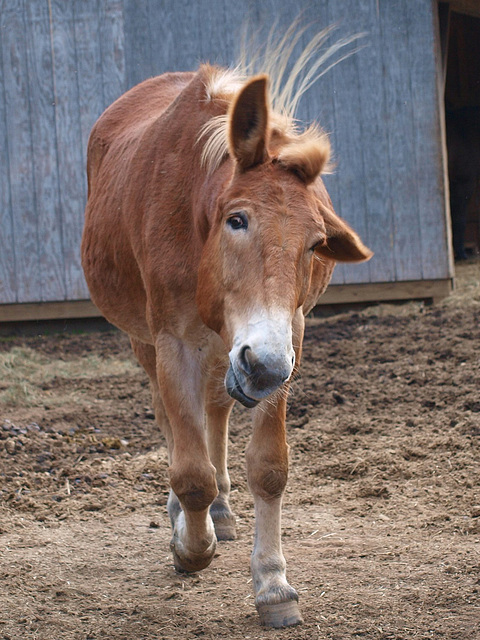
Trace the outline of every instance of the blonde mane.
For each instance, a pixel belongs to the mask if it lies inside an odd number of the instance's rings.
[[[248,37],[246,28],[242,38],[242,46],[237,65],[232,69],[208,67],[205,85],[207,101],[225,102],[226,113],[211,118],[200,131],[197,142],[204,141],[200,164],[210,173],[216,170],[228,156],[228,107],[249,78],[262,72],[269,76],[269,92],[271,107],[269,116],[270,126],[270,140],[269,149],[281,160],[287,158],[293,162],[296,153],[310,153],[314,156],[323,158],[322,173],[329,171],[330,145],[328,135],[316,125],[311,125],[302,131],[300,124],[296,118],[299,102],[312,85],[335,65],[358,51],[358,47],[353,49],[348,46],[357,42],[365,34],[357,34],[337,40],[331,44],[326,43],[336,26],[331,26],[314,35],[302,51],[296,60],[292,60],[293,53],[300,40],[307,30],[308,26],[301,26],[298,18],[282,36],[275,36],[279,25],[273,24],[265,43],[258,45],[258,34]]]

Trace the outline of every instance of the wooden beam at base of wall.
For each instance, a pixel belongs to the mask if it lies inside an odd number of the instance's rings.
[[[90,300],[82,300],[80,301],[67,301],[36,303],[12,304],[0,305],[0,322],[32,321],[77,318],[85,318],[98,317],[103,316],[98,309]]]
[[[437,302],[451,294],[453,283],[451,279],[440,280],[406,281],[402,282],[348,285],[338,285],[329,287],[319,301],[318,305],[326,305],[374,302],[381,302],[420,299],[429,299]]]
[[[417,299],[429,299],[436,302],[449,295],[452,289],[452,279],[440,280],[348,285],[337,285],[329,287],[319,301],[319,305],[327,305],[406,300]],[[97,308],[89,299],[80,301],[69,301],[0,305],[0,322],[35,321],[41,320],[93,318],[103,316]]]

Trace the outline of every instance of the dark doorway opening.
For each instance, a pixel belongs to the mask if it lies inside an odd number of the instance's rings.
[[[446,63],[445,106],[450,194],[450,204],[455,258],[459,260],[479,255],[480,251],[480,17],[461,13],[448,9],[445,45]]]

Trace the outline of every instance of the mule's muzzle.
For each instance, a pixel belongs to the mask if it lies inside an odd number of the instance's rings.
[[[237,379],[233,370],[232,366],[230,365],[225,378],[225,386],[228,393],[231,397],[238,401],[243,405],[248,408],[253,408],[258,404],[259,400],[254,399],[246,395],[243,391]]]
[[[283,360],[280,364],[275,361],[265,363],[247,346],[239,351],[236,358],[232,361],[225,377],[225,386],[229,395],[248,408],[253,408],[263,399],[270,395],[289,379],[294,365],[294,355],[290,363]]]

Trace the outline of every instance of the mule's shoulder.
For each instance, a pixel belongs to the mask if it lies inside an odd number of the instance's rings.
[[[135,86],[121,96],[104,111],[95,124],[90,134],[88,145],[87,169],[89,188],[89,193],[94,179],[106,154],[114,142],[126,137],[132,138],[144,131],[147,126],[161,115],[190,82],[195,76],[195,72],[179,72],[177,73],[166,73],[146,80]]]

